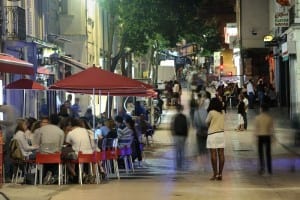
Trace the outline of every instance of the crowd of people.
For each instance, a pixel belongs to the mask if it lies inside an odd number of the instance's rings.
[[[28,160],[34,160],[37,152],[48,154],[60,152],[63,160],[76,160],[79,152],[86,154],[90,154],[96,151],[104,151],[110,148],[114,148],[131,147],[132,151],[132,157],[133,161],[137,161],[136,167],[142,166],[142,137],[151,126],[146,117],[147,113],[143,106],[136,106],[137,115],[133,117],[127,114],[121,112],[116,114],[113,118],[109,118],[102,116],[101,120],[96,120],[93,114],[92,109],[88,108],[86,112],[82,116],[80,105],[79,98],[75,98],[75,103],[71,106],[72,96],[68,95],[66,101],[61,105],[58,113],[48,115],[43,115],[38,119],[31,117],[20,119],[10,119],[10,123],[5,118],[0,124],[7,126],[11,123],[15,127],[11,132],[11,137],[5,136],[5,143],[9,144],[11,140],[16,140],[24,158]],[[69,182],[78,182],[78,170],[75,166],[74,162],[66,162],[69,176]],[[44,171],[43,175],[45,184],[49,183],[50,177],[58,174],[58,168],[50,165]],[[10,159],[10,163],[6,168],[6,177],[8,181],[14,172],[14,161]],[[5,147],[5,153],[10,155],[10,146]],[[121,158],[118,160],[119,166],[124,166],[124,162]],[[101,174],[106,177],[104,168],[102,166]],[[91,130],[94,124],[96,130]],[[4,109],[5,105],[0,108]],[[43,113],[46,114],[45,108]],[[85,173],[88,174],[87,170]]]
[[[231,107],[235,107],[237,111],[237,124],[235,130],[239,132],[247,130],[248,126],[247,113],[249,109],[260,108],[260,114],[255,118],[254,123],[255,127],[254,134],[257,138],[257,142],[259,162],[259,174],[265,174],[265,156],[267,161],[267,172],[272,175],[271,148],[271,140],[274,130],[273,119],[267,112],[268,108],[277,104],[277,100],[275,91],[271,84],[265,84],[262,78],[259,78],[256,85],[251,79],[244,84],[241,88],[235,83],[226,84],[222,82],[212,87],[204,81],[193,81],[199,84],[193,87],[187,87],[191,95],[189,103],[189,118],[182,113],[183,106],[179,104],[176,106],[177,112],[172,121],[171,128],[174,139],[176,163],[176,169],[181,171],[184,167],[184,150],[186,138],[188,137],[189,123],[190,121],[196,131],[198,155],[197,158],[200,163],[207,162],[207,152],[209,152],[213,174],[210,180],[223,180],[223,171],[225,160],[225,156],[224,152],[225,146],[225,133],[224,129],[225,117],[227,110],[227,106],[231,100]],[[201,77],[197,73],[197,78]]]

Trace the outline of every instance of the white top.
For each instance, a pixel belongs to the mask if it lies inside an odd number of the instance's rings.
[[[66,143],[71,144],[74,151],[77,153],[80,151],[85,154],[93,153],[94,145],[94,137],[92,132],[87,130],[87,129],[80,127],[76,127],[68,133],[66,137]]]
[[[247,92],[248,96],[252,91],[253,95],[255,92],[254,91],[253,84],[250,82],[248,82],[247,87]]]
[[[245,107],[245,111],[247,114],[248,108],[248,106],[249,102],[247,98],[245,97],[243,100]]]
[[[179,88],[179,84],[176,83],[173,87],[173,92],[175,93],[179,93],[180,87]]]
[[[14,139],[16,139],[20,147],[22,153],[25,157],[30,155],[31,153],[32,155],[32,150],[38,149],[38,147],[32,146],[29,145],[27,140],[25,136],[25,133],[23,131],[19,130],[19,132],[18,130],[14,136]]]
[[[40,147],[40,151],[44,153],[52,153],[60,151],[64,141],[64,131],[57,126],[52,124],[47,124],[36,130],[34,136],[35,134],[34,142],[38,144]]]
[[[206,120],[206,122],[209,128],[208,129],[208,134],[213,133],[219,131],[224,131],[224,124],[225,118],[224,113],[221,113],[214,110],[210,110],[208,114]]]

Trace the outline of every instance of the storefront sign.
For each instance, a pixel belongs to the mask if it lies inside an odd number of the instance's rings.
[[[285,43],[282,43],[281,47],[282,55],[281,54],[283,61],[284,61],[288,60],[289,56],[287,42],[283,42]]]
[[[287,12],[279,12],[275,13],[275,27],[289,27],[289,13]]]

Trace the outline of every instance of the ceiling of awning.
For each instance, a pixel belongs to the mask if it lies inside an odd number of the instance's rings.
[[[64,64],[69,65],[73,67],[77,68],[81,70],[84,70],[88,68],[88,65],[86,65],[78,61],[75,61],[77,60],[70,58],[72,57],[65,56],[61,56],[58,61]]]

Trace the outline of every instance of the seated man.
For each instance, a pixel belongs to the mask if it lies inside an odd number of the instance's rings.
[[[50,117],[50,121],[48,117],[42,117],[41,122],[41,128],[37,129],[35,132],[35,140],[40,147],[40,152],[43,153],[51,153],[60,152],[64,141],[64,134],[63,130],[59,128],[56,124],[58,124],[59,118],[56,114],[52,114]]]

